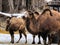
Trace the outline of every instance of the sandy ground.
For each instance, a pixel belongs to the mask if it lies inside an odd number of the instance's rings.
[[[19,34],[15,34],[14,37],[15,35],[14,40],[15,41],[14,45],[19,45],[20,44],[27,45],[32,43],[33,39],[31,34],[27,34],[27,44],[25,44],[25,38],[23,34],[22,33],[22,37],[19,43],[16,43],[16,42],[19,38]],[[0,45],[2,44],[11,45],[10,40],[11,42],[11,38],[9,34],[0,34]],[[35,41],[37,45],[38,42],[38,36],[36,36]],[[41,40],[41,43],[43,43],[42,37],[40,40]]]
[[[0,44],[1,42],[4,43],[9,43],[11,40],[11,38],[9,34],[0,34]],[[32,43],[33,39],[31,34],[27,34],[27,43],[30,44]],[[19,38],[19,34],[14,34],[14,38],[15,44],[16,42]],[[23,34],[22,35],[22,39],[21,37],[20,43],[24,44],[25,42],[25,38]],[[37,44],[38,40],[38,36],[36,36],[35,41]],[[42,38],[41,39],[42,41]]]
[[[41,39],[40,39],[42,44],[37,44],[38,42],[38,36],[35,37],[35,40],[36,44],[31,44],[33,40],[32,35],[31,34],[27,34],[27,44],[25,44],[25,38],[23,34],[22,33],[22,37],[20,41],[18,42],[20,43],[16,43],[16,42],[19,38],[19,34],[15,34],[14,36],[16,37],[14,39],[15,43],[14,44],[10,43],[11,39],[10,35],[8,34],[0,34],[0,45],[44,45],[43,42],[42,36]],[[58,45],[56,44],[50,44],[53,45]]]

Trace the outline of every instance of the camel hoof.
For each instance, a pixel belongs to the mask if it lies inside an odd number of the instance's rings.
[[[32,42],[32,44],[35,44],[35,42]]]
[[[15,42],[18,43],[19,43],[19,41]]]
[[[24,43],[27,44],[27,42]]]
[[[38,42],[38,44],[41,44],[41,42]]]
[[[11,41],[12,44],[14,44],[14,41]]]

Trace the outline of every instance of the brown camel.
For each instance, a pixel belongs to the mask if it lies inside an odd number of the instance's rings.
[[[40,26],[41,26],[41,23],[43,23],[46,20],[47,17],[52,16],[52,14],[51,11],[49,9],[45,9],[43,12],[38,18],[35,18],[34,14],[31,12],[29,13],[29,15],[27,16],[27,18],[26,18],[26,27],[29,33],[30,32],[31,34],[33,34],[33,41],[32,44],[34,44],[35,43],[35,40],[34,39],[35,39],[35,35],[38,35],[39,38],[39,42],[38,43],[40,43],[40,36],[42,36],[44,40],[45,43],[46,43],[46,37],[47,37],[47,34],[46,34],[47,32],[41,30],[41,27]],[[45,11],[49,11],[50,15],[43,15],[45,13]],[[42,16],[44,16],[43,18]],[[41,20],[41,19],[43,19]],[[37,14],[37,13],[36,13]],[[42,18],[41,18],[42,17]],[[46,34],[46,35],[45,35]]]
[[[40,28],[42,32],[43,32],[47,34],[42,35],[45,37],[45,36],[48,36],[49,37],[49,40],[50,42],[49,43],[52,43],[53,42],[53,43],[59,43],[60,38],[59,37],[60,35],[59,35],[60,33],[59,33],[60,32],[60,15],[59,12],[53,10],[51,10],[51,12],[53,16],[49,16],[49,15],[52,15],[48,11],[47,12],[46,11],[42,14],[42,16],[39,18],[39,21],[40,21]],[[45,19],[43,15],[45,15]],[[47,16],[48,16],[48,17]],[[42,21],[43,20],[43,21]],[[43,38],[44,39],[44,38]],[[45,39],[46,39],[46,38]]]
[[[19,39],[17,42],[17,44],[22,37],[22,33],[23,33],[26,39],[26,42],[24,43],[27,43],[27,39],[25,29],[25,22],[23,18],[19,18],[13,17],[12,18],[7,20],[7,23],[6,30],[9,31],[9,32],[11,36],[11,43],[14,43],[14,33],[15,31],[19,31],[20,38]]]

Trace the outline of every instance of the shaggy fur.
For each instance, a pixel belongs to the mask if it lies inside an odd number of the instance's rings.
[[[10,21],[10,26],[14,28],[13,31],[18,30],[26,28],[25,27],[25,23],[23,19],[21,18],[17,18],[13,17]],[[14,30],[14,29],[15,29],[16,30]],[[21,30],[21,31],[22,31],[23,30]]]
[[[35,18],[36,16],[35,17],[33,13],[30,13],[27,19],[26,23],[26,27],[29,32],[34,35],[33,38],[35,37],[35,35],[39,34],[38,35],[39,39],[41,34],[41,36],[42,36],[44,40],[46,40],[47,34],[48,31],[44,32],[46,31],[43,32],[41,29],[41,27],[40,27],[47,18],[47,17],[51,17],[52,15],[51,11],[49,9],[45,9],[47,10],[44,10],[42,14],[40,15],[39,16],[37,19]],[[47,15],[46,13],[45,15],[45,11],[48,11]],[[34,39],[33,39],[33,43],[35,43]],[[37,14],[36,12],[35,14]],[[43,15],[43,13],[44,13],[44,14]],[[49,14],[50,14],[50,15],[49,16]],[[39,42],[40,44],[40,41]]]
[[[12,17],[11,19],[7,20],[7,23],[6,30],[8,30],[11,36],[11,42],[14,43],[14,31],[19,31],[20,37],[18,41],[16,42],[19,42],[20,38],[21,40],[22,34],[23,33],[25,37],[26,38],[28,38],[26,37],[25,30],[25,20],[21,18]],[[27,39],[26,40],[27,43]]]
[[[58,35],[56,33],[60,31],[60,16],[59,12],[52,10],[51,11],[51,12],[53,16],[48,16],[51,15],[50,12],[46,11],[42,14],[43,15],[39,17],[41,18],[37,19],[41,22],[39,22],[40,24],[40,29],[43,30],[41,31],[45,33],[45,32],[47,33],[42,36],[47,35],[45,36],[52,35]],[[57,41],[58,43],[58,40]]]
[[[38,25],[37,20],[32,12],[30,12],[27,18],[26,23],[26,27],[29,33],[30,32],[32,35],[33,33],[33,40],[32,44],[35,44],[35,35],[39,34],[38,38],[39,37],[40,38],[40,36],[39,31],[40,31],[38,26],[36,25]],[[40,39],[39,41],[38,43],[40,43]],[[38,16],[39,16],[39,15],[38,14]]]
[[[46,37],[48,36],[49,30],[46,31],[42,26],[45,26],[43,24],[47,19],[48,18],[53,16],[51,11],[48,9],[44,9],[46,10],[43,10],[42,14],[38,17],[37,22],[38,20],[38,26],[41,34],[40,34],[42,37],[44,41],[44,44],[46,44]]]

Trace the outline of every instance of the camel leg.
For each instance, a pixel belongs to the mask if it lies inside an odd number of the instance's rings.
[[[60,41],[59,39],[58,45],[60,45]]]
[[[18,43],[22,37],[22,31],[19,30],[19,34],[20,38],[19,39],[16,43]]]
[[[41,44],[40,39],[40,33],[38,36],[39,40],[38,44]]]
[[[46,36],[44,36],[43,39],[44,45],[48,45],[46,43]]]
[[[51,35],[48,35],[48,44],[51,44],[52,43],[52,39]]]
[[[45,45],[46,45],[46,40],[43,40],[44,44]]]
[[[59,42],[59,36],[57,34],[53,34],[49,37],[48,35],[49,39],[49,44],[53,43],[56,44]]]
[[[25,45],[27,42],[27,36],[25,30],[23,33],[25,37],[26,40]]]
[[[53,43],[57,44],[59,41],[59,36],[57,35],[55,35],[52,40],[52,44]]]
[[[32,44],[35,44],[35,35],[33,35],[33,40]]]
[[[13,31],[9,31],[9,32],[11,36],[11,43],[14,43],[14,32]]]

